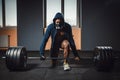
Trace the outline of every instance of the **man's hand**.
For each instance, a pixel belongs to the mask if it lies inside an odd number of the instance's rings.
[[[76,56],[74,59],[77,61],[80,61],[80,57]]]

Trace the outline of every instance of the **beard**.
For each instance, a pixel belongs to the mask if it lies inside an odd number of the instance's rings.
[[[61,28],[60,24],[55,24],[55,26],[57,30],[60,29],[61,29]]]

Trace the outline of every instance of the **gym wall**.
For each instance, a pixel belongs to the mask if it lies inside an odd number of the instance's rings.
[[[113,47],[115,49],[120,49],[120,40],[119,36],[120,32],[119,30],[120,22],[120,11],[119,13],[120,7],[120,0],[82,0],[82,19],[81,36],[81,49],[84,50],[92,50],[97,45],[109,45]],[[18,5],[18,26],[18,45],[22,45],[26,47],[28,51],[29,50],[39,50],[39,46],[42,38],[43,36],[43,15],[42,0],[19,0],[17,1]]]
[[[115,49],[120,50],[120,36],[119,38],[120,30],[120,11],[119,13],[120,7],[120,0],[82,0],[82,23],[83,21],[82,26],[82,34],[81,32],[82,36],[81,40],[82,42],[82,50],[91,50],[97,45],[109,45],[113,47],[113,49]]]
[[[42,30],[43,24],[43,20],[42,16],[43,18],[42,9],[42,0],[17,0],[17,3],[18,7],[17,5],[18,9],[17,7],[18,12],[17,10],[18,16],[18,21],[17,19],[18,23],[18,45],[21,46],[21,45],[26,47],[28,49],[26,50],[34,51],[39,50],[40,43],[43,36],[43,28]]]

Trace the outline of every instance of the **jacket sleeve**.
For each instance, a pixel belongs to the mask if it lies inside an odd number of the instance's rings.
[[[72,33],[72,29],[70,25],[69,30],[69,38],[70,46],[75,57],[79,56],[77,52],[75,43],[73,37]]]
[[[51,31],[51,29],[49,25],[42,39],[40,46],[40,55],[44,55],[44,50],[49,37],[50,37]]]

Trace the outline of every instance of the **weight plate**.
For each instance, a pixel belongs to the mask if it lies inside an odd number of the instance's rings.
[[[20,61],[21,63],[20,59],[21,55],[21,48],[18,47],[17,60],[16,59],[17,63],[17,68],[20,68],[21,64]]]
[[[6,65],[9,70],[16,70],[23,69],[26,65],[27,57],[26,53],[26,49],[23,47],[10,47],[6,52]]]
[[[113,66],[113,64],[111,64],[112,58],[111,53],[112,55],[112,48],[108,49],[110,48],[106,46],[105,47],[103,46],[101,47],[95,47],[98,49],[95,49],[95,57],[98,57],[94,59],[96,69],[99,71],[109,71],[113,68],[110,66]]]
[[[16,68],[16,58],[17,52],[17,48],[14,48],[14,52],[12,57],[13,63],[14,68]]]
[[[20,65],[19,64],[19,57],[20,51],[18,47],[15,49],[17,49],[16,60],[16,66]]]
[[[21,55],[20,60],[21,66],[23,69],[26,68],[27,64],[27,56],[26,49],[23,47],[21,51],[21,53],[20,57]]]
[[[6,60],[6,64],[8,69],[12,70],[13,68],[13,62],[12,57],[14,50],[13,48],[9,48],[8,53]]]

